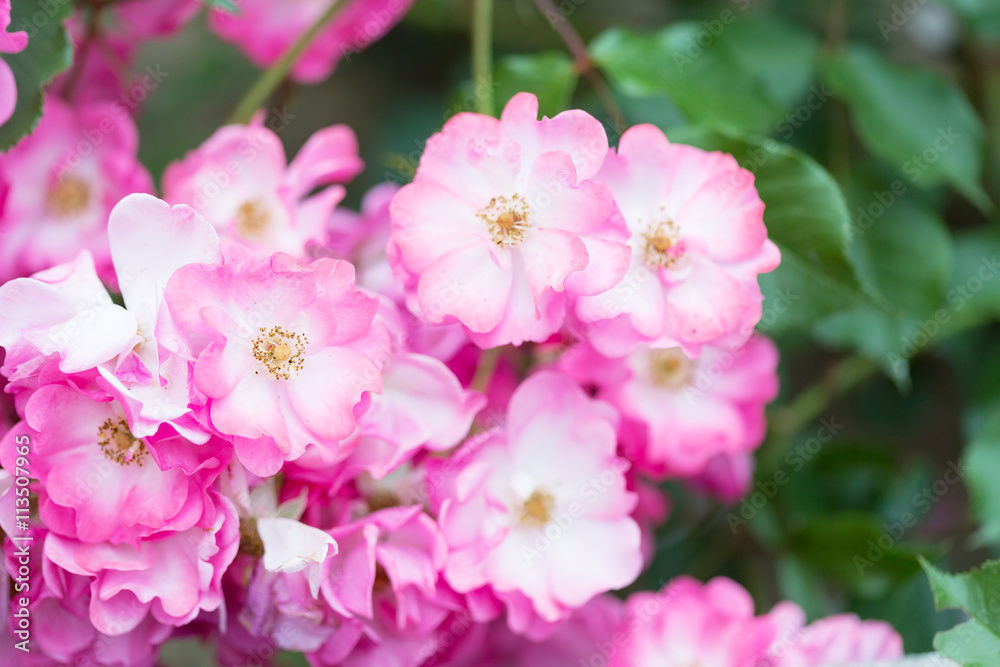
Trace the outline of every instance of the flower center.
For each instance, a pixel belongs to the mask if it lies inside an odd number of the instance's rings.
[[[84,180],[70,176],[59,179],[57,183],[48,190],[45,203],[47,210],[57,218],[65,219],[77,216],[87,209],[91,199],[91,191],[89,186]]]
[[[254,199],[241,204],[236,213],[237,231],[240,236],[251,239],[260,239],[264,237],[271,218],[270,213],[262,199]]]
[[[275,379],[288,380],[303,369],[305,349],[309,339],[304,335],[291,331],[277,325],[269,329],[259,328],[260,334],[252,342],[253,357],[262,364]]]
[[[679,239],[679,231],[673,221],[668,220],[657,224],[642,234],[644,242],[643,247],[644,258],[648,266],[655,268],[669,268],[683,253],[677,246]]]
[[[693,364],[691,360],[678,348],[663,350],[656,350],[651,353],[651,375],[654,383],[660,386],[675,389],[685,386],[689,381]]]
[[[529,209],[527,202],[519,195],[515,194],[510,197],[501,196],[492,198],[489,204],[477,212],[477,216],[486,224],[491,239],[498,247],[511,247],[519,245],[524,239],[524,235],[531,226],[528,221]]]
[[[539,527],[543,526],[549,522],[551,518],[551,514],[554,508],[554,499],[551,494],[535,489],[519,508],[518,513],[521,525],[531,527]]]
[[[109,418],[99,427],[98,436],[98,443],[106,458],[123,466],[134,463],[141,468],[148,452],[145,443],[140,439],[135,438],[131,432],[124,417],[117,420]]]

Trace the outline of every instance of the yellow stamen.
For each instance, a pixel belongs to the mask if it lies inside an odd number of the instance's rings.
[[[46,198],[46,206],[50,213],[56,217],[62,219],[72,218],[82,213],[88,208],[91,198],[91,188],[85,181],[75,177],[67,176],[60,179],[48,192]]]
[[[244,203],[238,208],[236,215],[237,225],[237,231],[240,236],[250,239],[261,239],[265,237],[267,229],[271,220],[271,216],[265,203],[258,198]]]
[[[549,522],[551,518],[551,514],[554,507],[554,499],[552,495],[544,491],[534,490],[521,506],[519,512],[520,524],[531,527],[539,527],[543,526]]]
[[[106,458],[123,466],[134,463],[141,468],[148,451],[143,440],[135,438],[131,432],[124,417],[117,420],[109,418],[99,427],[98,436],[98,444]]]
[[[275,379],[288,380],[302,370],[304,363],[305,351],[309,341],[307,336],[291,331],[279,326],[275,326],[268,329],[260,327],[260,334],[252,342],[252,352],[255,359],[262,364]]]
[[[677,389],[688,384],[691,374],[693,363],[679,348],[673,348],[665,350],[656,350],[651,353],[651,375],[654,382],[659,386]]]
[[[508,198],[504,196],[494,197],[487,206],[480,210],[477,215],[486,225],[492,241],[500,247],[511,247],[519,245],[524,239],[525,234],[531,226],[528,220],[529,214],[529,208],[527,202],[520,196],[515,194]]]

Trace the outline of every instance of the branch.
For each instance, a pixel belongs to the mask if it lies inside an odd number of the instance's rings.
[[[551,27],[560,37],[573,57],[576,70],[589,81],[609,117],[613,127],[618,134],[622,134],[627,127],[624,115],[614,98],[603,77],[596,67],[582,39],[570,23],[563,15],[553,0],[534,0],[536,7],[547,19]]]

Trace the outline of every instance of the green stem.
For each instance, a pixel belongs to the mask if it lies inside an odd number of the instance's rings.
[[[490,82],[493,69],[492,60],[492,38],[493,0],[474,0],[472,34],[472,63],[473,85],[476,88],[482,87],[482,91],[476,91],[479,112],[490,116],[494,115],[494,104],[493,87]]]
[[[322,16],[310,27],[272,67],[265,71],[262,75],[240,101],[229,119],[229,124],[244,124],[249,122],[258,109],[262,107],[265,102],[286,77],[291,68],[320,32],[332,19],[337,14],[341,4],[340,0],[335,0]]]
[[[769,417],[770,435],[758,454],[757,458],[763,470],[776,469],[789,448],[792,438],[802,429],[822,414],[835,399],[848,392],[866,379],[876,374],[880,367],[877,363],[859,354],[844,359],[836,365],[818,382],[806,388],[786,406],[775,410]]]
[[[759,452],[758,459],[766,469],[784,456],[791,439],[807,425],[823,414],[834,400],[847,393],[867,379],[875,375],[881,368],[879,363],[857,353],[840,361],[818,382],[804,389],[786,406],[774,409],[769,415],[769,438]],[[933,342],[921,349],[918,353],[923,354],[966,331],[989,323],[992,318],[963,318],[956,324],[954,318],[940,330]]]
[[[859,354],[844,359],[835,366],[818,382],[802,391],[790,404],[776,412],[771,418],[771,431],[779,437],[791,437],[805,426],[821,415],[833,400],[849,391],[861,382],[875,374],[881,367],[874,361]]]
[[[473,390],[485,393],[488,388],[496,369],[500,357],[501,347],[496,347],[490,349],[484,350],[481,355],[473,378],[470,385]]]

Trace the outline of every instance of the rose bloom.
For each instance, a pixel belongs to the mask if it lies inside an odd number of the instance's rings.
[[[192,466],[184,466],[177,460],[168,468],[169,459],[158,455],[145,439],[135,437],[129,427],[123,407],[118,401],[97,400],[73,387],[61,384],[48,384],[35,391],[27,402],[24,421],[13,428],[0,443],[0,460],[8,471],[16,470],[18,440],[27,436],[32,445],[32,475],[42,483],[39,500],[39,513],[45,524],[53,530],[87,543],[135,541],[161,530],[184,530],[194,525],[202,514],[206,489],[228,462],[230,449],[201,449],[209,457]]]
[[[621,357],[643,341],[657,347],[682,346],[695,354],[702,343],[739,344],[749,337],[761,316],[762,297],[756,276],[774,269],[781,259],[777,248],[768,238],[763,219],[764,206],[754,187],[752,174],[740,168],[733,156],[669,142],[657,127],[642,124],[626,130],[616,151],[611,151],[595,178],[611,187],[615,196],[616,216],[630,231],[631,261],[621,284],[602,294],[578,298],[576,311],[587,337],[600,352]]]
[[[117,106],[103,102],[72,107],[52,96],[47,96],[43,115],[35,131],[7,153],[0,156],[0,192],[7,191],[0,214],[0,281],[32,273],[72,259],[83,247],[92,253],[102,279],[113,282],[106,230],[111,209],[128,193],[153,191],[149,173],[137,161],[138,136],[134,121]]]
[[[218,8],[210,15],[210,27],[221,38],[237,45],[253,63],[262,68],[271,67],[337,0],[299,0],[289,3],[277,3],[270,0],[235,0],[240,12],[232,13]],[[340,0],[337,13],[296,61],[291,70],[291,78],[302,83],[316,83],[330,76],[339,60],[358,52],[384,36],[410,9],[414,0]]]
[[[770,647],[778,635],[778,623],[766,616],[755,618],[753,599],[737,582],[719,576],[705,584],[685,576],[673,580],[659,592],[641,592],[631,595],[626,602],[623,622],[611,640],[596,647],[611,667],[633,667],[641,665],[667,665],[671,667],[761,667]]]
[[[189,204],[215,227],[221,236],[242,243],[264,257],[280,250],[301,259],[306,257],[307,249],[323,241],[330,216],[345,194],[343,186],[330,184],[350,181],[362,168],[356,137],[351,129],[343,125],[335,125],[315,132],[289,164],[278,134],[263,126],[263,116],[259,115],[248,125],[231,125],[220,128],[202,145],[168,166],[163,177],[164,198],[173,204]]]
[[[362,411],[365,392],[379,393],[382,388],[382,364],[388,357],[389,336],[384,326],[375,321],[377,301],[354,288],[354,268],[343,260],[321,259],[305,265],[280,252],[264,260],[256,259],[245,246],[224,242],[221,263],[190,264],[176,271],[167,284],[166,300],[174,320],[190,334],[179,351],[195,359],[194,385],[207,396],[210,422],[218,433],[233,438],[239,460],[252,472],[260,476],[275,475],[285,460],[295,460],[312,444],[336,453],[340,442],[355,430],[355,410]]]
[[[179,532],[164,531],[139,541],[137,545],[100,543],[86,543],[49,532],[44,542],[44,554],[57,566],[72,573],[90,578],[90,621],[99,631],[111,635],[120,635],[137,628],[148,616],[165,625],[180,626],[188,624],[202,612],[217,610],[223,601],[221,586],[222,577],[236,555],[239,543],[239,521],[231,502],[211,488],[205,498],[204,511],[195,526]]]
[[[12,379],[11,392],[20,395],[34,383],[69,382],[80,385],[82,379],[64,377],[79,373],[89,383],[95,374],[101,390],[123,402],[131,432],[140,438],[155,435],[164,422],[192,441],[203,443],[210,436],[193,412],[205,402],[191,392],[191,369],[188,360],[160,345],[160,338],[170,339],[174,326],[164,305],[165,286],[176,269],[190,263],[215,261],[221,257],[217,232],[187,205],[173,207],[148,194],[128,194],[111,210],[106,238],[124,307],[115,304],[97,274],[90,254],[85,249],[71,262],[0,285],[0,305],[9,316],[0,322],[0,345],[9,351],[2,370]]]
[[[203,5],[199,0],[126,0],[115,3],[111,9],[117,20],[117,29],[132,42],[149,39],[169,37],[178,31],[199,12]]]
[[[525,380],[512,396],[506,426],[489,431],[467,442],[452,460],[429,464],[429,479],[439,507],[439,522],[450,550],[444,572],[447,582],[459,593],[473,593],[487,586],[506,606],[510,629],[536,639],[548,635],[562,619],[600,593],[624,587],[633,581],[642,568],[640,528],[630,515],[638,499],[627,488],[623,474],[629,464],[616,456],[616,413],[609,405],[590,399],[570,378],[551,371],[543,371]]]
[[[644,470],[657,476],[697,476],[706,471],[710,462],[718,456],[734,457],[754,451],[762,443],[766,429],[764,408],[778,393],[778,350],[768,338],[757,337],[732,350],[703,345],[700,358],[691,359],[679,348],[654,349],[642,344],[623,360],[605,357],[586,344],[570,350],[561,360],[561,367],[575,377],[596,387],[598,397],[615,405],[625,417],[621,434],[623,446],[628,456]],[[724,491],[738,479],[722,483],[718,490]],[[713,471],[724,462],[716,461]]]
[[[607,136],[600,121],[576,109],[537,121],[538,101],[532,94],[522,93],[510,99],[499,120],[482,114],[460,113],[449,120],[441,131],[429,139],[413,182],[400,190],[390,205],[392,231],[388,256],[398,279],[406,285],[412,309],[433,325],[459,321],[479,347],[546,340],[563,323],[570,294],[597,294],[616,285],[627,268],[629,253],[625,224],[612,218],[612,193],[606,185],[591,180],[607,152]]]

